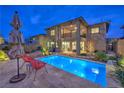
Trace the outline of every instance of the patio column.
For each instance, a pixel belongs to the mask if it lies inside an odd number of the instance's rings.
[[[58,46],[60,52],[61,50],[61,26],[58,26]]]
[[[56,25],[55,30],[55,49],[56,47],[56,43],[59,43],[57,42],[58,40],[58,27]]]
[[[80,55],[80,22],[78,20],[76,23],[77,30],[76,33],[76,51],[77,55]]]

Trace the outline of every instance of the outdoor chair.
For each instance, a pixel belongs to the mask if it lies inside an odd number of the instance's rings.
[[[32,65],[32,69],[35,70],[34,80],[35,80],[37,71],[43,68],[45,68],[46,72],[48,73],[48,72],[45,65],[46,65],[46,63],[36,60],[32,60],[31,65]]]
[[[20,57],[22,58],[24,62],[20,68],[20,69],[23,68],[24,64],[27,63],[31,64],[31,61],[34,59],[32,57],[25,55],[21,55]]]
[[[26,65],[26,69],[30,71],[31,67],[34,71],[35,69],[35,73],[34,80],[35,80],[36,75],[37,71],[43,68],[44,67],[47,73],[48,73],[48,72],[45,66],[47,64],[41,61],[36,60],[31,57],[26,55],[22,55],[21,57],[24,61],[23,65],[21,66],[24,67],[22,66],[26,63],[24,62],[30,63]]]

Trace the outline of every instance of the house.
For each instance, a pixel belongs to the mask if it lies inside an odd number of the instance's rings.
[[[28,39],[25,45],[25,51],[27,52],[31,52],[36,50],[41,47],[43,47],[47,48],[47,43],[48,39],[46,34],[37,34],[39,35],[32,36]]]
[[[111,23],[107,22],[104,22],[96,24],[90,25],[85,21],[83,17],[80,17],[64,22],[48,28],[45,30],[47,30],[47,34],[49,39],[48,45],[49,47],[53,47],[57,48],[63,53],[73,53],[79,55],[83,53],[91,53],[95,51],[106,51],[107,49],[107,44],[106,33],[108,32],[109,24]]]
[[[47,46],[47,43],[48,39],[46,34],[40,34],[30,37],[30,42],[35,42],[40,46]]]

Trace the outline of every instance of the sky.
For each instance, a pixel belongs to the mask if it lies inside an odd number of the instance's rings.
[[[124,31],[121,29],[120,28],[123,24],[124,26],[124,6],[106,6],[98,5],[100,6],[94,5],[84,5],[80,6],[72,5],[42,5],[40,6],[36,5],[18,6],[20,5],[15,6],[11,5],[9,6],[0,6],[0,34],[7,40],[8,40],[9,34],[12,30],[13,29],[10,24],[12,21],[13,16],[15,11],[18,11],[22,26],[20,29],[21,33],[22,32],[25,39],[35,35],[41,34],[45,34],[46,33],[45,29],[51,26],[67,21],[71,19],[76,18],[82,16],[86,21],[89,25],[94,24],[101,22],[107,21],[111,21],[109,30],[107,34],[106,33],[107,38],[119,38],[124,36]]]

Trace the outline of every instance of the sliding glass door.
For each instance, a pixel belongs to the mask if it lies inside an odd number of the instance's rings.
[[[64,52],[68,52],[70,49],[70,42],[66,41],[63,41],[62,44],[62,51]]]

